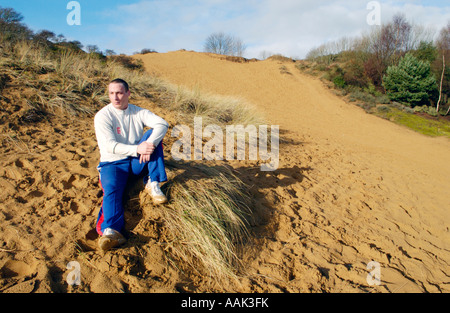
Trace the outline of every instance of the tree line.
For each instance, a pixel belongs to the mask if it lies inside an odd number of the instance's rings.
[[[21,41],[33,41],[40,45],[55,48],[55,45],[75,50],[79,50],[83,49],[82,43],[78,41],[68,41],[62,34],[58,35],[48,30],[42,30],[35,33],[23,23],[23,16],[12,8],[4,8],[0,7],[0,40],[4,43],[9,43],[13,45]]]
[[[371,31],[355,38],[344,37],[338,40],[324,44],[309,51],[306,59],[328,67],[340,64],[333,78],[335,84],[342,88],[346,87],[373,88],[387,95],[392,101],[396,101],[412,107],[423,105],[435,106],[438,112],[443,106],[448,105],[448,97],[450,93],[450,22],[439,31],[438,35],[432,30],[419,25],[412,24],[401,14],[396,14],[390,22],[373,28]],[[446,110],[447,115],[450,109]]]

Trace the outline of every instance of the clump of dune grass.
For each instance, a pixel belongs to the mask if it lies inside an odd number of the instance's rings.
[[[0,47],[3,53],[2,62],[3,71],[9,70],[10,76],[14,77],[15,85],[35,90],[34,94],[25,101],[33,108],[48,111],[55,114],[66,113],[73,116],[84,115],[92,115],[108,102],[106,87],[112,79],[122,76],[126,77],[132,85],[135,96],[140,97],[146,97],[154,82],[151,77],[142,72],[130,70],[121,63],[100,58],[95,54],[65,49],[57,51],[49,50],[48,47],[41,46],[32,41],[22,41],[13,46]]]
[[[198,88],[191,89],[181,86],[176,86],[166,85],[168,92],[172,95],[174,100],[171,105],[171,109],[189,113],[195,116],[201,116],[206,123],[215,123],[224,125],[228,124],[251,125],[257,126],[264,123],[263,118],[253,105],[242,99],[237,97],[217,95],[202,91]]]
[[[218,281],[237,277],[241,264],[238,251],[239,246],[245,242],[248,237],[247,222],[250,215],[249,200],[244,183],[230,171],[222,167],[218,168],[199,164],[189,164],[190,167],[201,173],[201,175],[193,174],[188,179],[176,178],[170,182],[167,193],[170,199],[169,204],[161,210],[165,225],[171,238],[172,254],[199,274],[210,276],[213,280]]]

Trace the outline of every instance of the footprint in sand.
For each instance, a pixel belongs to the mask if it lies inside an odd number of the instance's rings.
[[[21,261],[11,260],[7,260],[3,265],[0,270],[0,277],[4,279],[13,278],[22,278],[30,276],[34,273],[34,268],[26,263]]]

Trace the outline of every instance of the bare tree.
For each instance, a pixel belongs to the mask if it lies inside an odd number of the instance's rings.
[[[3,23],[10,24],[19,23],[23,20],[23,16],[19,13],[14,10],[15,9],[9,8],[1,8],[0,6],[0,21]]]
[[[411,34],[412,26],[403,15],[397,14],[399,15],[394,16],[392,22],[382,25],[378,33],[373,38],[371,45],[371,51],[377,59],[379,65],[384,67],[378,71],[382,73],[388,66],[397,64],[399,59],[407,52],[411,49]]]
[[[33,40],[41,45],[50,46],[52,45],[50,44],[57,42],[57,38],[55,33],[47,30],[41,30],[33,36]]]
[[[87,45],[86,48],[87,52],[90,53],[101,53],[101,52],[97,45]]]
[[[436,111],[437,113],[439,112],[440,104],[442,97],[442,88],[445,71],[445,53],[443,53],[442,56],[442,64],[443,64],[442,68],[442,72],[440,81],[439,96],[437,103]],[[448,114],[449,111],[448,110],[446,114]],[[449,105],[449,109],[450,111],[450,107]]]
[[[227,36],[222,32],[218,32],[220,33],[214,33],[208,36],[208,37],[205,42],[204,47],[204,51],[212,53],[228,55],[230,53],[231,43],[231,37]]]
[[[232,45],[232,49],[233,53],[232,53],[234,56],[243,57],[244,53],[246,49],[246,46],[240,38],[234,37],[233,38]]]
[[[264,50],[260,52],[259,57],[260,59],[264,60],[273,55],[274,53],[271,52],[266,50]]]
[[[105,55],[108,56],[113,56],[117,54],[114,50],[110,49],[106,49],[105,51]]]
[[[445,72],[446,64],[445,59],[446,61],[446,56],[450,51],[450,22],[449,22],[446,27],[441,30],[437,43],[437,48],[441,51],[442,55],[442,72],[440,81],[440,85],[439,98],[437,104],[437,112],[439,111],[440,103],[442,99],[442,94],[443,84]],[[449,114],[450,110],[450,105],[447,111],[445,115]]]
[[[210,35],[206,40],[204,46],[204,51],[207,52],[225,55],[234,56],[243,56],[244,52],[246,48],[244,44],[241,39],[226,34],[222,32],[218,32]]]
[[[383,76],[386,70],[389,66],[396,65],[403,56],[414,47],[415,37],[414,26],[410,24],[402,14],[395,15],[390,23],[381,25],[381,27],[375,29],[366,38],[365,43],[367,51],[371,55],[365,65],[366,72],[372,81],[376,86],[381,86]]]
[[[397,51],[407,52],[411,49],[412,37],[412,30],[413,28],[411,24],[407,21],[406,17],[402,14],[398,14],[393,17],[392,27],[393,27],[395,41],[394,45],[394,49]]]

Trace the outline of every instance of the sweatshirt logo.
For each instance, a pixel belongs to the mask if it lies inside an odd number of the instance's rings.
[[[119,127],[117,127],[116,131],[118,132],[116,133],[120,135],[121,133],[121,128]]]

